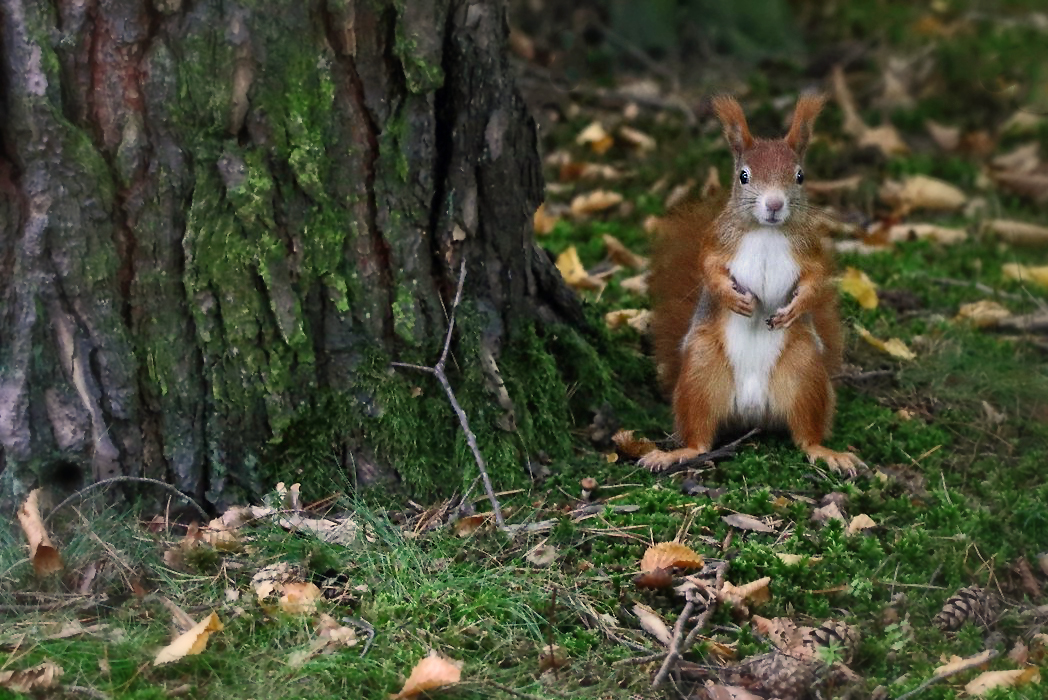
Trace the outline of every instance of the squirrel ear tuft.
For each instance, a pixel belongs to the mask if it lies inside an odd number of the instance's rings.
[[[786,144],[799,156],[803,155],[808,145],[813,132],[814,123],[825,103],[825,96],[817,94],[808,94],[800,97],[797,103],[790,128],[785,138]]]
[[[740,157],[742,153],[753,145],[753,138],[750,133],[744,113],[740,105],[735,98],[727,96],[716,96],[712,102],[713,109],[723,126],[725,136],[736,158]]]

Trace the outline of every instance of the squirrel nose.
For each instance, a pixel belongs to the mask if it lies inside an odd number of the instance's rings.
[[[765,205],[768,210],[772,212],[776,212],[782,209],[785,203],[784,199],[778,196],[766,198]]]

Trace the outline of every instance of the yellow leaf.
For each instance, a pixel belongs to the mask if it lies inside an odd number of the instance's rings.
[[[600,290],[604,288],[604,282],[589,275],[583,266],[575,247],[571,246],[559,255],[556,261],[556,266],[567,284],[577,289],[589,289]]]
[[[909,349],[902,340],[896,338],[892,338],[886,341],[875,337],[867,330],[861,326],[856,325],[856,330],[863,339],[872,346],[885,353],[899,359],[912,360],[916,358],[916,354]]]
[[[176,661],[188,655],[194,655],[202,653],[212,632],[221,631],[223,626],[216,613],[214,612],[191,629],[180,636],[169,645],[160,651],[153,662],[154,666]]]
[[[1017,687],[1031,683],[1040,683],[1040,674],[1037,667],[1032,666],[1024,669],[985,672],[968,683],[965,687],[965,691],[972,695],[983,695],[995,688],[1010,687]]]
[[[866,273],[852,267],[847,267],[840,281],[840,288],[846,294],[856,299],[861,307],[865,309],[875,309],[878,305],[878,299],[875,285]]]
[[[459,683],[461,679],[461,663],[445,659],[434,650],[431,650],[428,656],[420,661],[414,668],[401,691],[389,696],[390,700],[401,700],[417,696],[424,692]]]
[[[800,564],[806,560],[809,565],[821,561],[821,557],[808,557],[801,555],[790,553],[777,553],[776,555],[782,562],[788,566],[794,566]]]
[[[52,545],[40,514],[38,501],[41,489],[32,490],[18,511],[17,516],[20,524],[26,536],[29,547],[29,558],[38,576],[46,576],[61,570],[63,566],[61,557],[57,549]]]
[[[703,557],[685,545],[677,542],[662,542],[647,549],[640,563],[640,569],[645,572],[674,567],[683,568],[701,568],[704,564]]]
[[[1022,282],[1033,282],[1041,286],[1048,287],[1048,265],[1044,266],[1029,266],[1016,263],[1009,263],[1002,266],[1002,273],[1006,278],[1016,280]]]
[[[962,190],[942,180],[922,175],[907,176],[903,181],[886,181],[880,189],[879,194],[883,201],[904,211],[922,208],[937,210],[955,210],[961,208],[967,201],[967,196]]]
[[[1006,308],[997,302],[988,300],[965,304],[960,307],[954,322],[967,321],[980,328],[995,326],[1001,320],[1011,317],[1011,312]]]
[[[576,144],[583,145],[591,144],[595,142],[600,142],[608,137],[608,133],[600,121],[594,121],[587,126],[576,136]]]
[[[572,214],[577,217],[584,216],[606,210],[621,203],[623,199],[622,195],[613,191],[598,189],[585,194],[578,195],[572,200],[570,207]]]
[[[307,614],[316,611],[316,602],[322,595],[321,589],[311,582],[289,582],[282,585],[283,596],[279,599],[279,605],[284,612],[291,614]]]

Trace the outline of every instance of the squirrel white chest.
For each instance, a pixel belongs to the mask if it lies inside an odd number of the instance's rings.
[[[766,228],[752,231],[744,235],[737,252],[728,267],[734,279],[756,297],[756,310],[750,318],[731,313],[725,328],[725,348],[733,371],[734,385],[733,408],[742,418],[759,421],[767,416],[770,407],[769,382],[771,373],[781,353],[785,336],[783,330],[770,330],[766,320],[787,303],[799,276],[799,268],[786,237],[776,229]]]

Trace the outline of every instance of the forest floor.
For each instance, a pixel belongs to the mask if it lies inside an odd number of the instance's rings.
[[[608,332],[637,362],[646,363],[644,270],[649,218],[664,213],[668,201],[731,182],[730,156],[714,121],[696,97],[706,88],[737,93],[759,135],[780,135],[798,90],[816,86],[831,95],[805,166],[812,200],[837,217],[847,363],[831,447],[855,449],[869,466],[852,479],[807,464],[785,436],[760,434],[742,441],[734,457],[669,476],[652,476],[610,440],[611,410],[577,434],[577,455],[528,490],[498,494],[514,534],[495,530],[482,493],[474,501],[481,513],[447,525],[450,503],[381,507],[337,496],[301,510],[293,492],[274,493],[265,511],[231,513],[220,531],[188,530],[171,517],[146,519],[88,498],[65,507],[48,526],[65,564],[63,575],[36,576],[19,533],[0,528],[0,698],[29,693],[51,698],[382,698],[395,694],[430,649],[461,665],[461,680],[433,694],[455,698],[803,697],[898,698],[936,677],[917,697],[1048,698],[1048,681],[1037,683],[1048,654],[1048,258],[1048,82],[1028,66],[1048,64],[1047,19],[1019,3],[1015,14],[990,17],[942,3],[880,10],[882,3],[846,3],[818,26],[879,28],[855,39],[812,28],[809,41],[850,56],[835,82],[831,71],[788,62],[749,67],[676,93],[645,77],[558,95],[540,109],[550,195],[535,225],[541,242],[580,289],[595,322],[617,325]],[[659,689],[651,688],[686,603],[683,590],[642,588],[634,579],[650,546],[675,541],[687,549],[659,548],[647,557],[666,555],[673,586],[692,578],[695,642]],[[645,398],[643,420],[621,411],[618,426],[661,440],[673,426],[668,407]],[[460,669],[431,660],[433,683],[452,682]],[[823,629],[807,648],[790,625]],[[622,387],[625,396],[655,397],[651,385]],[[587,502],[580,492],[583,477],[601,485]],[[716,580],[718,570],[735,586],[755,585],[734,593]],[[180,634],[182,648],[161,652]],[[970,661],[941,672],[954,657]],[[948,600],[967,587],[967,602]]]

